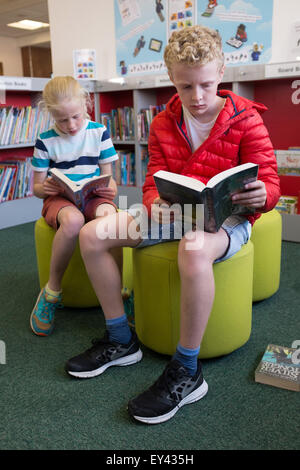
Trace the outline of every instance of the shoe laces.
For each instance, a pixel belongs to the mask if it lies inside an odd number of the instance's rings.
[[[52,322],[54,314],[58,305],[57,303],[48,302],[45,297],[45,295],[43,295],[41,299],[38,312],[38,316],[39,316],[41,320]]]
[[[97,357],[101,357],[105,359],[109,358],[109,354],[115,349],[113,345],[109,340],[107,331],[103,338],[96,338],[92,339],[92,347],[87,350],[86,353],[91,356],[92,354],[96,352],[98,353]],[[106,349],[105,346],[110,346],[110,347]]]
[[[170,363],[165,369],[163,373],[157,380],[153,385],[151,388],[154,387],[156,391],[160,391],[163,392],[167,390],[169,392],[170,396],[172,396],[174,383],[175,384],[179,382],[181,378],[186,377],[186,375],[182,369],[176,364],[172,363]]]

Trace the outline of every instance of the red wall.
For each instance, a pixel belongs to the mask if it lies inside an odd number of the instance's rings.
[[[255,100],[264,104],[269,108],[263,115],[263,119],[265,124],[269,131],[272,142],[275,149],[287,149],[292,146],[300,146],[300,103],[296,104],[297,101],[300,101],[300,80],[294,79],[280,79],[276,80],[272,80],[260,81],[255,83]],[[299,86],[292,88],[293,83]],[[295,103],[292,102],[292,97]]]

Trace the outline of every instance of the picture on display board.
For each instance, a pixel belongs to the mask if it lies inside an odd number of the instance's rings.
[[[198,12],[202,9],[202,13],[198,14],[198,23],[219,31],[223,41],[223,48],[225,59],[225,66],[263,63],[267,63],[271,60],[273,4],[273,0],[198,0]]]
[[[96,67],[96,50],[92,49],[79,49],[73,51],[73,60],[74,78],[77,80],[97,80]]]
[[[267,63],[271,60],[273,4],[273,0],[131,0],[115,0],[115,16],[117,52],[117,74],[123,76],[129,76],[149,74],[163,74],[167,72],[163,58],[164,49],[172,33],[189,26],[200,24],[219,31],[223,41],[223,47],[225,59],[225,65],[230,66],[263,63]]]

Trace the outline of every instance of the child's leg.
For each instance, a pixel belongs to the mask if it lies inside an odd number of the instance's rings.
[[[80,233],[80,244],[81,252],[88,274],[105,316],[107,332],[102,339],[97,342],[89,349],[83,353],[70,359],[66,365],[67,372],[73,376],[85,378],[97,376],[105,371],[107,367],[114,365],[128,365],[138,362],[142,357],[142,353],[139,347],[139,343],[135,333],[130,331],[125,313],[121,292],[121,274],[111,250],[125,246],[135,246],[140,242],[140,238],[134,239],[129,235],[128,228],[130,223],[137,227],[131,216],[126,212],[120,212],[108,216],[100,220],[98,219],[90,222],[83,227]]]
[[[183,347],[193,349],[199,347],[207,324],[214,300],[215,290],[213,271],[213,262],[224,254],[228,246],[229,240],[228,236],[224,230],[220,229],[219,233],[195,232],[195,240],[191,241],[185,237],[179,242],[178,259],[178,263],[181,281],[181,312],[180,335],[180,343]]]
[[[68,205],[60,210],[57,217],[59,227],[56,233],[53,241],[48,286],[52,291],[61,291],[61,284],[63,276],[74,251],[79,233],[85,221],[82,213],[76,208]]]
[[[61,300],[61,282],[64,274],[74,250],[76,242],[80,229],[84,222],[84,218],[78,209],[73,206],[68,205],[60,208],[57,213],[55,206],[52,207],[51,213],[46,215],[55,229],[59,226],[53,240],[50,267],[50,271],[48,283],[41,291],[38,297],[30,317],[30,324],[34,333],[41,336],[47,336],[52,333],[54,325],[54,317],[56,309]],[[64,201],[61,197],[57,204],[64,204]]]
[[[124,246],[129,246],[134,247],[140,242],[140,238],[132,239],[128,233],[129,224],[135,224],[134,219],[125,211],[110,215],[102,220],[95,220],[85,225],[82,229],[79,236],[81,252],[88,274],[104,313],[106,319],[113,319],[119,317],[124,314],[124,308],[121,293],[121,274],[115,259],[111,251]]]
[[[213,262],[224,254],[229,244],[229,237],[222,228],[217,234],[213,234],[201,232],[193,232],[194,240],[188,239],[186,235],[179,244],[178,261],[181,283],[181,309],[180,340],[175,354],[161,375],[150,388],[128,402],[128,407],[129,412],[136,420],[152,424],[163,422],[171,418],[181,406],[197,401],[206,395],[208,388],[207,384],[203,377],[201,364],[197,357],[199,352],[199,348],[213,304],[214,294]]]

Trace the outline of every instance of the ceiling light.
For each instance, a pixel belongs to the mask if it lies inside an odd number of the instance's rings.
[[[47,27],[50,25],[47,23],[39,22],[25,19],[20,21],[8,24],[7,25],[7,26],[12,27],[29,30],[33,30],[38,29],[43,27]]]

